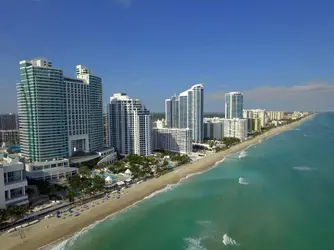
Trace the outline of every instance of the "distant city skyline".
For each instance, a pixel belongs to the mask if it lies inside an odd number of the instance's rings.
[[[4,24],[0,30],[0,66],[1,70],[0,83],[0,113],[17,111],[15,84],[19,82],[18,62],[25,58],[45,57],[54,62],[54,67],[64,69],[64,74],[75,77],[74,65],[83,64],[90,68],[103,79],[103,99],[105,104],[114,93],[124,92],[135,98],[140,98],[152,112],[164,111],[164,100],[174,93],[180,93],[189,86],[200,83],[205,85],[205,111],[219,112],[224,110],[224,93],[234,91],[243,92],[245,99],[245,108],[263,108],[269,110],[312,110],[325,111],[334,109],[334,78],[332,62],[334,55],[334,33],[330,32],[334,19],[332,13],[334,1],[324,1],[320,4],[316,1],[301,2],[297,1],[228,1],[214,0],[209,3],[202,1],[174,1],[139,0],[125,1],[106,0],[85,2],[85,7],[92,13],[90,18],[78,11],[78,1],[42,1],[22,0],[18,9],[16,1],[2,1],[0,12],[0,23]],[[35,24],[22,30],[22,23],[26,22],[27,16],[29,12],[29,22]],[[52,32],[45,33],[52,26]],[[80,32],[72,32],[80,28]],[[89,36],[85,35],[89,31]]]

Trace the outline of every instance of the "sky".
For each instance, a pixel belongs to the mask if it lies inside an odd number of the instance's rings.
[[[174,94],[178,94],[198,83],[203,83],[205,88],[205,112],[224,112],[224,92],[241,91],[244,95],[244,108],[263,108],[269,110],[306,110],[325,111],[334,110],[334,1],[330,0],[152,0],[0,0],[0,112],[16,112],[16,84],[19,80],[19,61],[32,59],[38,57],[45,57],[52,61],[54,67],[63,69],[66,76],[75,76],[75,65],[82,64],[92,69],[94,73],[103,78],[103,96],[106,104],[111,95],[118,92],[125,92],[131,97],[140,98],[152,112],[164,111],[164,100]]]

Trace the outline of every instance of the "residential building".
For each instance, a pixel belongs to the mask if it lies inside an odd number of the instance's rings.
[[[179,106],[179,111],[178,109],[179,115],[179,128],[190,128],[193,134],[192,137],[194,142],[202,142],[204,137],[204,126],[203,122],[204,116],[204,86],[201,84],[196,84],[189,89],[183,92],[178,96]]]
[[[40,162],[59,160],[70,156],[77,151],[88,152],[95,152],[104,146],[103,130],[102,85],[101,79],[93,74],[91,70],[79,64],[76,69],[77,78],[64,77],[62,69],[53,68],[51,62],[43,58],[38,58],[30,61],[20,61],[20,71],[21,81],[17,84],[20,138],[21,151],[27,162],[39,166]]]
[[[61,158],[68,155],[68,142],[66,112],[66,92],[65,85],[63,81],[63,72],[59,69],[52,68],[52,63],[44,59],[34,59],[31,61],[20,61],[20,72],[21,82],[17,85],[18,97],[18,104],[21,151],[23,156],[29,161],[43,161],[55,158]]]
[[[17,130],[18,128],[18,119],[17,114],[11,113],[8,113],[4,114],[0,114],[0,130]]]
[[[237,138],[241,140],[245,140],[247,137],[248,128],[247,127],[247,119],[243,119],[236,118],[232,119],[224,119],[224,137],[232,137]]]
[[[7,145],[15,144],[19,144],[19,130],[0,130],[0,144],[5,143]]]
[[[5,209],[9,206],[14,205],[24,205],[29,203],[28,196],[26,192],[27,185],[27,181],[25,175],[24,164],[16,158],[13,159],[9,157],[4,158],[3,155],[0,159],[0,209]]]
[[[104,146],[103,127],[103,108],[102,85],[102,79],[99,77],[93,74],[91,70],[84,66],[79,65],[76,66],[77,78],[83,80],[83,82],[89,85],[88,98],[89,111],[88,120],[88,124],[89,128],[88,132],[89,136],[89,151],[96,151]]]
[[[124,93],[118,93],[110,97],[110,103],[107,107],[108,131],[108,147],[114,147],[118,154],[123,155],[133,154],[144,155],[152,155],[152,117],[150,112],[142,103],[139,99],[131,98]]]
[[[268,111],[266,112],[269,120],[272,121],[274,120],[279,121],[283,119],[284,119],[285,112],[283,111]]]
[[[243,118],[243,94],[239,92],[230,92],[225,94],[225,118],[228,119],[239,118],[239,119]]]
[[[244,109],[243,112],[243,118],[246,119],[260,119],[260,125],[261,127],[265,127],[267,123],[266,111],[263,109]]]
[[[259,118],[248,118],[247,121],[248,132],[260,132],[261,130],[261,119]]]
[[[175,95],[169,99],[166,99],[165,102],[165,123],[166,127],[173,128],[178,128],[179,126],[179,100],[177,96]]]
[[[154,149],[160,149],[172,152],[180,153],[184,154],[188,154],[192,152],[192,131],[188,128],[153,128],[153,145]]]
[[[224,119],[220,118],[205,118],[204,121],[204,137],[205,139],[222,140],[224,136]]]

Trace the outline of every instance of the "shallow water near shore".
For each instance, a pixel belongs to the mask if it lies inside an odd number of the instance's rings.
[[[150,249],[233,249],[262,250],[331,249],[334,242],[334,217],[332,213],[334,209],[334,114],[319,114],[313,119],[305,122],[295,129],[279,134],[236,154],[231,155],[222,163],[205,173],[188,178],[178,185],[169,185],[166,191],[148,199],[116,215],[101,222],[55,247],[53,249],[77,250],[94,249],[98,250],[123,249],[145,250]]]

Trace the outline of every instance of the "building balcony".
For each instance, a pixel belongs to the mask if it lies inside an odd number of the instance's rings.
[[[18,180],[12,181],[5,183],[5,190],[9,190],[18,188],[27,186],[28,184],[26,179],[22,180]]]
[[[20,195],[18,196],[10,198],[12,199],[7,199],[6,201],[6,205],[7,207],[13,205],[22,205],[27,204],[29,203],[28,196],[29,195]]]

